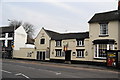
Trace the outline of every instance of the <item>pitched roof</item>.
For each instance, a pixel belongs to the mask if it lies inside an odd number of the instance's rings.
[[[98,23],[104,22],[102,23],[110,21],[120,20],[120,10],[113,10],[115,11],[111,11],[102,13],[97,13],[87,22],[89,23],[100,22]]]
[[[77,33],[59,33],[52,31],[44,29],[49,36],[50,36],[52,40],[57,40],[70,39],[82,39],[89,38],[89,32],[85,32]]]
[[[31,38],[28,36],[27,35],[27,40],[26,44],[34,44],[34,42],[35,40]]]
[[[0,27],[0,31],[2,31],[2,33],[10,32],[14,32],[14,27],[12,26],[3,26],[5,27]],[[16,29],[19,27],[15,28]]]

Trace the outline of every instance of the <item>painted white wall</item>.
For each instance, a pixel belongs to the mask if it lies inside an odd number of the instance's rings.
[[[21,26],[15,30],[14,37],[14,50],[18,50],[22,47],[25,47],[25,43],[27,42],[27,34],[24,29],[23,26]]]
[[[25,48],[35,48],[35,45],[29,44],[27,44],[26,43]]]

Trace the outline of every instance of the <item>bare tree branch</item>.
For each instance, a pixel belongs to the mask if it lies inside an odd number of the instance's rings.
[[[17,28],[22,25],[22,21],[12,20],[8,20],[10,21],[9,26],[16,28]]]
[[[24,28],[29,37],[32,38],[34,34],[34,26],[31,24],[27,22],[26,21],[23,25]]]
[[[15,29],[19,27],[20,25],[21,27],[21,24],[25,30],[27,34],[30,38],[33,38],[34,34],[34,26],[31,24],[27,22],[26,22],[22,25],[22,24],[22,21],[12,20],[7,20],[10,21],[9,26],[11,26],[15,28]]]

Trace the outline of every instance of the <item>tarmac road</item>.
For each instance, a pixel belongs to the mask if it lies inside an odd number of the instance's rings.
[[[2,68],[1,70],[3,79],[7,79],[5,78],[9,79],[7,80],[12,79],[10,80],[15,79],[39,79],[41,80],[41,78],[52,78],[56,79],[61,78],[72,78],[81,79],[86,78],[84,79],[90,78],[88,79],[92,78],[91,79],[93,78],[98,79],[103,79],[101,78],[108,79],[106,78],[113,79],[111,78],[117,79],[119,78],[118,71],[116,71],[105,69],[97,69],[85,68],[81,67],[77,66],[79,67],[74,67],[67,65],[55,64],[50,63],[46,62],[42,63],[42,62],[20,60],[3,60],[2,63]]]

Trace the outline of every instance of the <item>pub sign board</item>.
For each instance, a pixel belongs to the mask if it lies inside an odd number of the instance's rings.
[[[108,50],[106,51],[107,55],[107,60],[106,58],[107,62],[106,60],[107,63],[107,66],[112,67],[120,67],[120,50]]]

